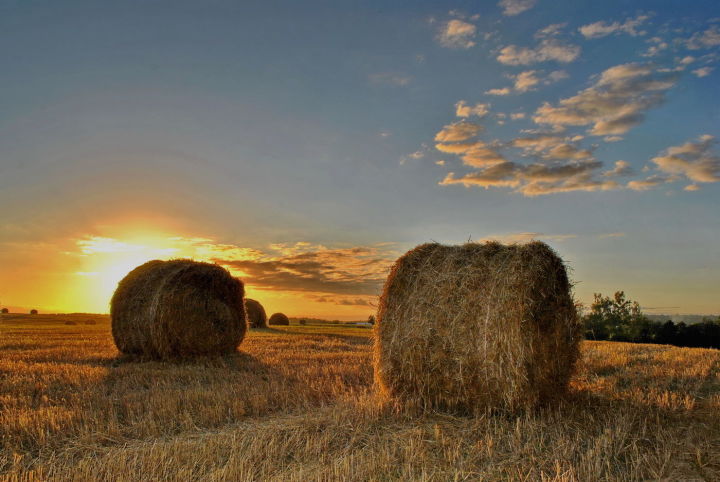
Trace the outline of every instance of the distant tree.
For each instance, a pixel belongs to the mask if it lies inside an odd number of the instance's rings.
[[[370,315],[368,318],[367,322],[372,325],[374,325],[376,320],[374,315]]]
[[[585,318],[586,332],[589,339],[603,340],[626,341],[642,336],[649,336],[651,322],[642,315],[639,303],[626,298],[624,291],[617,291],[612,298],[604,296],[600,293],[595,293],[590,312]]]
[[[656,342],[662,344],[672,344],[676,340],[677,334],[677,328],[672,320],[669,320],[659,326],[656,333]]]

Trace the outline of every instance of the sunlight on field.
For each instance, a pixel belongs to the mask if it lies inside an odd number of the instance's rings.
[[[720,471],[720,351],[588,341],[584,347],[584,361],[572,384],[572,395],[561,407],[515,417],[498,414],[474,418],[439,414],[417,418],[387,411],[373,397],[370,329],[344,325],[318,324],[252,331],[235,356],[173,364],[120,359],[109,335],[109,317],[88,315],[54,316],[5,315],[0,325],[0,478],[29,478],[125,480],[157,479],[180,480],[380,480],[395,479],[456,480],[477,479],[552,480],[719,479]]]

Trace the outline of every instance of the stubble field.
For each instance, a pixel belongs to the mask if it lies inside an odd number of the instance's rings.
[[[87,315],[4,315],[0,323],[0,480],[404,480],[720,480],[720,351],[604,342],[584,342],[582,364],[572,382],[571,396],[560,406],[518,416],[497,413],[473,418],[436,413],[418,418],[383,407],[373,394],[371,329],[320,323],[250,331],[236,355],[174,364],[121,358],[110,339],[108,317]]]

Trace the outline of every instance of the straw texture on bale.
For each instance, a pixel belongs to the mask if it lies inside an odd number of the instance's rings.
[[[118,349],[125,354],[134,354],[161,359],[168,359],[233,352],[244,337],[246,330],[245,311],[243,303],[244,291],[243,283],[229,274],[225,269],[217,265],[186,260],[159,261],[155,259],[132,270],[119,284],[111,301],[112,336]]]
[[[259,302],[255,300],[245,298],[245,306],[248,324],[251,328],[267,328],[267,316],[263,306]]]
[[[565,392],[579,354],[581,328],[564,263],[551,248],[539,241],[521,245],[507,245],[491,242],[483,244],[471,243],[459,246],[446,246],[435,243],[420,245],[397,260],[388,277],[379,304],[375,335],[374,369],[381,395],[399,407],[415,410],[443,410],[476,413],[497,409],[511,411],[527,409],[553,401]]]
[[[285,314],[281,313],[274,313],[269,319],[269,325],[288,325],[290,324],[289,319]]]

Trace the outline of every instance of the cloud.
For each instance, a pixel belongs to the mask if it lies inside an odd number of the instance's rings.
[[[465,121],[455,123],[444,126],[442,130],[435,135],[435,140],[439,142],[453,142],[464,141],[473,137],[482,132],[483,128],[481,125]]]
[[[509,187],[526,196],[535,196],[555,193],[577,191],[599,191],[616,189],[620,186],[613,180],[595,180],[592,175],[603,165],[600,161],[587,161],[577,161],[557,162],[550,165],[542,163],[534,163],[527,165],[523,165],[508,161],[457,177],[451,172],[441,181],[440,185],[451,185],[458,184],[467,187]]]
[[[565,63],[573,62],[581,54],[581,49],[578,45],[566,44],[551,38],[545,38],[535,48],[521,47],[510,45],[502,48],[497,58],[498,62],[508,65],[527,65],[549,61],[555,61]]]
[[[688,49],[695,50],[712,48],[720,45],[720,29],[717,25],[713,25],[703,32],[696,32],[693,36],[686,40],[685,44]]]
[[[710,135],[701,135],[696,142],[688,142],[679,146],[669,147],[663,154],[652,159],[652,161],[660,171],[666,174],[677,176],[683,176],[694,183],[711,183],[720,181],[720,157],[711,150],[716,142],[714,137]]]
[[[592,153],[588,150],[582,149],[576,146],[571,138],[554,135],[545,134],[536,136],[515,138],[511,141],[509,145],[522,149],[526,154],[535,155],[545,159],[552,160],[579,159],[588,159],[592,157]]]
[[[398,86],[406,86],[412,81],[412,77],[407,75],[397,73],[389,72],[385,72],[381,73],[377,73],[371,74],[368,77],[371,82],[376,84],[380,84]]]
[[[697,184],[689,184],[691,185],[687,185],[683,190],[692,192],[697,191],[701,189]]]
[[[518,74],[515,77],[514,89],[518,92],[526,92],[529,90],[533,90],[533,87],[540,83],[541,80],[535,75],[537,71],[531,70],[525,71]]]
[[[465,118],[474,115],[479,117],[483,117],[487,115],[489,111],[491,104],[486,104],[478,103],[474,106],[470,106],[464,100],[460,100],[455,104],[456,112],[456,116]]]
[[[654,175],[642,180],[636,180],[628,182],[627,185],[628,188],[637,191],[645,191],[664,183],[668,182],[669,180],[666,176]]]
[[[649,41],[647,42],[655,44],[648,47],[647,51],[641,54],[644,57],[654,57],[658,55],[665,50],[669,48],[669,44],[663,40],[659,37],[653,37],[647,40]]]
[[[442,25],[437,37],[440,44],[445,47],[456,49],[467,49],[472,47],[476,44],[473,40],[476,34],[476,26],[472,24],[459,19],[452,19]]]
[[[506,88],[501,88],[491,89],[485,92],[485,94],[499,96],[503,96],[508,95],[513,91],[508,87],[504,87]]]
[[[610,177],[617,177],[626,176],[634,174],[634,171],[627,161],[620,160],[615,162],[613,169],[603,173],[603,176]]]
[[[238,259],[231,256],[219,256],[211,260],[238,273],[248,285],[261,289],[293,291],[345,295],[374,295],[378,294],[389,268],[396,256],[394,252],[384,251],[377,247],[362,246],[347,248],[331,249],[321,246],[305,244],[300,246],[292,246],[288,249],[277,247],[278,254],[266,253],[259,259]]]
[[[700,78],[708,76],[714,69],[711,67],[706,67],[699,68],[691,71],[693,74]]]
[[[586,38],[590,39],[599,38],[614,34],[625,33],[632,36],[644,35],[645,32],[636,30],[650,16],[644,15],[639,15],[636,17],[627,19],[622,23],[616,21],[609,24],[604,21],[600,21],[590,24],[582,26],[577,30]]]
[[[604,233],[597,236],[602,239],[609,238],[614,238],[625,237],[627,233],[621,232],[615,232],[611,233]]]
[[[511,119],[514,120],[524,119],[526,116],[527,115],[523,112],[519,112],[517,113],[511,113],[510,116]]]
[[[501,0],[497,5],[503,9],[503,15],[510,16],[514,16],[519,14],[532,8],[536,4],[537,0]]]
[[[435,145],[436,149],[442,152],[459,155],[465,165],[473,167],[481,167],[504,163],[508,161],[494,149],[483,142],[479,141],[471,143],[457,143],[453,144],[439,143]]]
[[[556,36],[560,34],[562,29],[568,24],[566,23],[560,23],[556,24],[551,24],[542,29],[538,30],[535,34],[535,38],[543,38]]]
[[[548,85],[568,77],[567,73],[561,70],[551,72],[546,76],[542,77],[542,71],[528,70],[519,73],[515,75],[507,75],[507,77],[514,81],[512,87],[507,87],[500,89],[492,89],[484,93],[491,95],[508,95],[512,93],[524,93],[528,91],[536,90],[535,87],[540,84]]]
[[[591,125],[588,133],[598,136],[611,136],[624,134],[643,121],[645,111],[664,102],[664,92],[674,86],[678,78],[677,72],[656,72],[649,64],[629,63],[612,67],[604,71],[594,85],[569,98],[562,99],[556,107],[546,102],[538,108],[533,119],[537,124],[551,124],[557,129],[570,125],[577,126]]]

